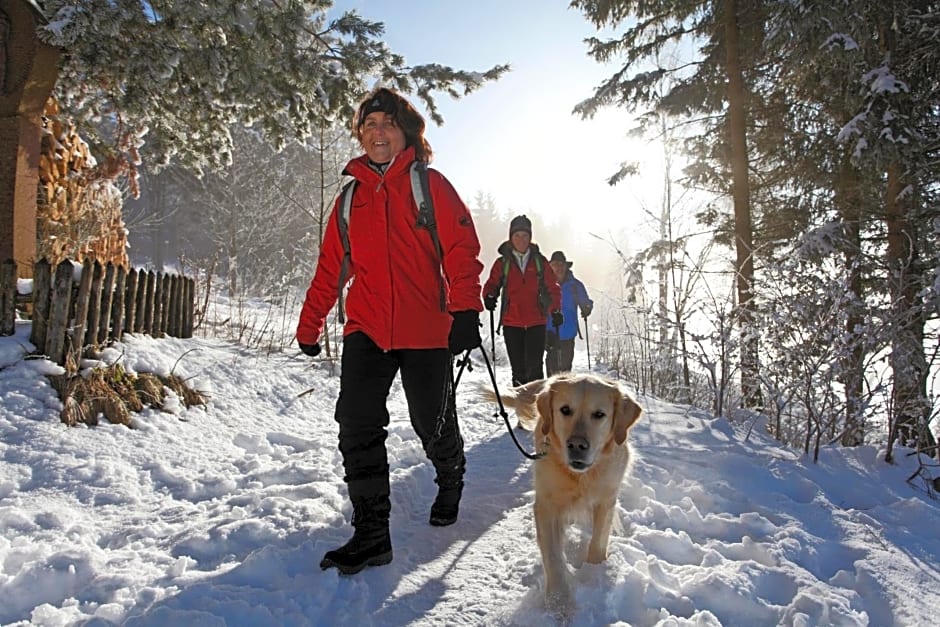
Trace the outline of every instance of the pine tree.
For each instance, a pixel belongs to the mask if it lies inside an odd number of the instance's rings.
[[[701,151],[699,171],[703,182],[732,200],[733,218],[728,231],[736,253],[736,275],[740,345],[742,404],[753,407],[760,405],[758,361],[758,339],[751,324],[753,317],[754,253],[750,187],[748,134],[754,92],[750,87],[763,40],[761,0],[643,2],[632,0],[574,0],[570,5],[580,9],[597,28],[627,26],[620,36],[609,40],[589,39],[589,53],[600,63],[622,55],[625,66],[595,90],[594,96],[579,104],[574,111],[588,118],[603,106],[623,106],[632,110],[645,105],[657,113],[695,118],[705,129],[695,142]],[[656,67],[648,71],[644,66],[669,44],[699,44],[698,56],[684,65],[671,68]],[[671,84],[665,92],[658,89],[668,80]]]
[[[789,103],[777,116],[785,141],[764,142],[764,153],[789,166],[777,180],[778,196],[788,193],[796,202],[786,203],[818,224],[831,221],[840,225],[839,235],[829,241],[844,259],[848,297],[840,299],[846,308],[841,378],[846,396],[843,444],[860,444],[864,439],[860,418],[869,400],[862,397],[866,352],[891,346],[892,388],[890,444],[897,436],[903,443],[929,450],[935,445],[929,429],[930,404],[926,388],[925,326],[931,301],[936,302],[937,247],[926,226],[936,219],[937,84],[935,78],[940,57],[934,44],[940,24],[940,2],[905,2],[883,3],[866,0],[840,0],[829,3],[778,4],[770,31],[775,34],[768,47],[776,52],[776,97]],[[884,302],[889,305],[879,312],[882,332],[874,343],[864,312]],[[787,146],[790,150],[774,150],[774,146]],[[784,235],[792,240],[799,231]]]
[[[686,183],[729,196],[743,196],[740,155],[746,155],[753,236],[753,246],[738,247],[739,287],[749,285],[742,251],[769,270],[811,240],[820,245],[801,261],[803,273],[814,267],[819,276],[805,278],[814,289],[841,289],[841,293],[807,294],[800,302],[841,325],[828,384],[843,389],[844,402],[819,405],[842,413],[844,422],[821,416],[843,443],[851,446],[864,441],[864,420],[878,391],[864,386],[869,357],[888,348],[893,374],[887,411],[892,427],[889,439],[925,450],[937,450],[928,424],[937,411],[925,389],[931,365],[924,350],[931,343],[929,320],[936,317],[940,269],[936,230],[940,134],[938,100],[940,1],[903,0],[889,4],[872,0],[835,0],[825,3],[783,3],[758,0],[629,2],[610,0],[573,1],[598,26],[626,27],[623,33],[607,41],[590,40],[591,52],[600,62],[621,54],[626,64],[575,110],[588,117],[600,106],[644,107],[692,123],[686,144],[693,159]],[[701,215],[703,221],[741,243],[742,203],[736,202],[733,218],[713,209]],[[656,54],[674,41],[699,47],[684,63],[650,65]],[[744,127],[730,92],[724,90],[738,61],[744,90],[737,90],[737,102],[744,105]],[[764,332],[770,343],[761,353],[768,360],[784,348],[782,335]],[[754,346],[743,337],[741,360],[744,377]],[[758,303],[777,295],[752,291]],[[832,398],[833,389],[819,389],[820,399]],[[733,54],[734,31],[736,15],[738,54]],[[837,274],[839,281],[819,280]]]
[[[880,168],[885,175],[884,218],[887,231],[887,284],[890,301],[891,350],[890,359],[893,375],[891,428],[887,458],[891,460],[891,447],[895,441],[940,456],[936,441],[929,427],[931,406],[927,391],[929,366],[924,345],[928,318],[938,300],[936,278],[937,240],[935,227],[927,226],[940,220],[940,211],[936,209],[938,172],[936,166],[937,149],[940,144],[937,75],[940,59],[935,40],[940,24],[940,3],[907,0],[888,4],[863,2],[871,27],[872,39],[878,45],[879,59],[861,79],[868,88],[864,105],[853,121],[860,142],[864,142],[858,161]]]
[[[860,75],[865,60],[841,54],[843,49],[855,45],[848,31],[841,29],[852,11],[838,2],[808,5],[778,4],[769,17],[767,48],[772,51],[773,80],[765,81],[769,109],[764,118],[772,122],[756,129],[755,137],[762,149],[763,172],[774,173],[766,178],[765,213],[762,234],[774,266],[786,261],[778,256],[792,254],[779,246],[800,246],[800,238],[814,239],[814,231],[825,233],[825,252],[814,256],[818,274],[832,274],[833,257],[841,257],[843,281],[827,283],[843,287],[845,294],[829,294],[832,303],[845,308],[841,318],[843,326],[839,341],[843,346],[835,372],[844,389],[844,422],[839,428],[843,445],[857,445],[864,442],[864,414],[871,404],[864,396],[864,365],[870,351],[878,345],[866,313],[873,268],[862,240],[871,237],[871,217],[876,209],[877,178],[859,168],[852,158],[852,147],[840,140],[840,133],[862,102],[856,75]],[[819,315],[832,316],[827,310]]]

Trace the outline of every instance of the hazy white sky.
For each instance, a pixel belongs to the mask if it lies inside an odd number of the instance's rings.
[[[645,219],[639,209],[638,194],[655,201],[659,182],[653,163],[648,166],[649,177],[611,187],[605,182],[622,161],[658,157],[657,147],[625,138],[632,121],[626,112],[609,110],[586,122],[571,113],[576,104],[593,94],[593,89],[616,70],[615,66],[602,66],[588,57],[584,38],[596,34],[592,26],[564,0],[478,0],[474,2],[442,2],[438,0],[411,0],[399,3],[375,0],[346,0],[335,3],[338,10],[354,8],[364,17],[385,23],[387,44],[412,64],[435,62],[466,70],[484,70],[500,63],[509,63],[513,70],[498,81],[457,102],[444,95],[438,102],[445,121],[444,127],[431,126],[427,135],[435,151],[435,166],[447,176],[468,202],[479,191],[491,194],[500,210],[538,215],[551,222],[568,213],[586,232],[589,228],[600,235],[621,231],[633,233]]]

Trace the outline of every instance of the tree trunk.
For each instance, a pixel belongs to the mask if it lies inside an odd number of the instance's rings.
[[[928,366],[924,346],[926,313],[918,296],[919,289],[923,282],[923,268],[920,262],[914,210],[917,202],[915,193],[908,187],[914,184],[906,175],[903,163],[896,159],[887,168],[887,196],[885,200],[885,211],[887,230],[887,257],[889,296],[891,300],[892,349],[889,360],[892,370],[892,400],[886,461],[892,462],[894,442],[937,455],[936,441],[929,428],[930,400],[927,395]],[[891,21],[885,20],[880,30],[882,49],[890,60],[897,50],[895,15],[891,15]]]
[[[676,348],[674,342],[670,342],[669,329],[669,289],[670,271],[674,272],[673,245],[671,215],[671,156],[668,140],[668,130],[664,116],[660,116],[660,130],[664,139],[663,146],[664,171],[663,176],[663,194],[661,200],[660,227],[660,242],[666,245],[660,247],[657,263],[658,296],[657,300],[659,337],[659,353],[663,358],[663,364],[668,363],[669,373],[668,385],[672,387],[677,378],[675,374]],[[676,322],[680,322],[679,314],[676,310]],[[684,395],[678,400],[685,402]],[[676,289],[675,283],[672,289]]]
[[[745,95],[736,0],[727,0],[724,4],[724,24],[728,81],[728,124],[730,139],[733,207],[734,207],[736,259],[736,280],[740,314],[739,318],[742,401],[742,406],[755,408],[762,406],[758,375],[758,338],[753,324],[754,308],[752,289],[754,276],[753,245],[748,168],[749,164],[746,127]]]
[[[916,234],[910,221],[910,192],[906,193],[900,164],[894,163],[887,168],[886,218],[888,235],[887,250],[893,331],[892,336],[892,351],[889,359],[893,374],[891,426],[886,457],[886,461],[892,462],[892,449],[895,442],[917,449],[934,453],[935,440],[928,427],[929,402],[926,386],[928,371],[924,345],[925,317],[917,295],[920,282]]]
[[[864,443],[864,430],[861,398],[863,393],[865,348],[860,335],[860,328],[864,321],[862,314],[863,290],[859,259],[861,254],[859,182],[858,174],[851,162],[851,154],[845,154],[840,173],[839,190],[836,200],[845,231],[845,247],[844,259],[848,280],[849,297],[845,332],[849,342],[849,351],[843,360],[841,378],[845,388],[845,423],[841,440],[842,446],[858,446]]]

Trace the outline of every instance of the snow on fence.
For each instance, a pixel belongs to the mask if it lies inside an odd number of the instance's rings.
[[[156,337],[170,336],[184,338],[193,337],[195,280],[178,274],[132,269],[87,260],[80,267],[67,260],[53,267],[44,259],[34,265],[32,291],[28,296],[18,295],[16,264],[11,260],[4,262],[0,271],[0,335],[13,335],[17,304],[32,303],[32,327],[30,339],[38,351],[60,365],[78,364],[81,356],[113,341],[119,341],[125,333],[143,333]]]

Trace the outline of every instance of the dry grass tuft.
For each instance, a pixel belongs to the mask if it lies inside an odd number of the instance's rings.
[[[126,426],[131,426],[131,413],[123,400],[115,394],[111,395],[98,400],[98,408],[112,424],[122,424]]]
[[[206,405],[206,399],[202,394],[192,389],[178,375],[160,376],[149,373],[141,373],[135,376],[128,373],[120,365],[106,368],[95,368],[87,376],[73,375],[59,375],[50,377],[50,381],[62,400],[63,408],[60,414],[61,422],[73,427],[78,424],[97,425],[101,416],[113,424],[121,424],[130,427],[132,414],[141,411],[145,406],[162,410],[167,389],[172,390],[188,408],[194,405]]]
[[[145,405],[141,400],[135,387],[135,381],[136,377],[130,376],[121,365],[113,365],[114,375],[111,380],[111,386],[123,401],[129,411],[134,413],[141,411]]]
[[[157,375],[150,373],[140,373],[133,381],[133,386],[136,391],[140,401],[144,405],[152,407],[162,407],[164,396],[162,381]]]
[[[206,399],[201,393],[189,387],[182,378],[177,375],[172,374],[162,378],[164,385],[173,391],[181,399],[187,408],[197,405],[206,406]]]
[[[63,409],[60,415],[61,421],[68,426],[74,426],[80,423],[85,423],[85,413],[80,404],[74,397],[68,396],[63,400]]]

